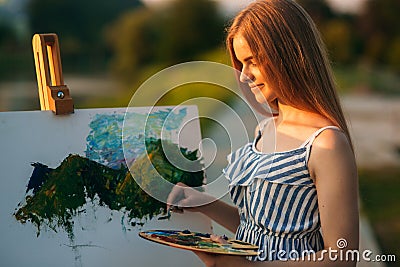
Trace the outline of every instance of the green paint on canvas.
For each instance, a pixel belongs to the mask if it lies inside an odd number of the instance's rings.
[[[67,232],[70,239],[74,240],[74,216],[84,211],[84,205],[88,202],[98,200],[99,204],[113,210],[123,212],[128,218],[131,225],[142,225],[146,221],[164,212],[165,203],[155,199],[145,192],[149,188],[154,186],[155,179],[159,174],[166,180],[174,184],[181,182],[193,187],[202,186],[204,178],[204,171],[189,172],[173,166],[167,159],[164,153],[164,148],[169,147],[168,151],[175,151],[183,156],[191,162],[198,162],[197,151],[189,151],[167,141],[151,138],[146,140],[146,146],[147,152],[135,160],[131,168],[135,180],[127,168],[113,169],[91,160],[77,155],[69,155],[57,168],[53,169],[39,163],[34,164],[36,168],[27,186],[28,190],[25,199],[16,209],[14,215],[20,223],[32,222],[37,228],[38,237],[45,226],[55,231],[61,228]],[[145,191],[139,186],[135,179],[141,183]],[[202,169],[201,162],[197,166]]]

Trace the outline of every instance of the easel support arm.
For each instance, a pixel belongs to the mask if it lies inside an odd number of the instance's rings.
[[[34,34],[32,41],[38,86],[41,110],[52,110],[56,115],[69,114],[74,112],[73,100],[72,99],[68,87],[64,84],[58,38],[56,34]]]

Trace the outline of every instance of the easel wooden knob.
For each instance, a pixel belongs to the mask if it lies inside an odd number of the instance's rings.
[[[58,39],[57,34],[35,34],[32,41],[36,70],[39,94],[41,110],[52,110],[57,115],[74,113],[73,101],[70,95],[68,87],[64,84]]]

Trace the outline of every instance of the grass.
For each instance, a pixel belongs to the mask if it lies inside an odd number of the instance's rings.
[[[400,193],[400,168],[396,168],[384,168],[376,170],[360,170],[359,174],[360,178],[360,194],[362,206],[362,210],[367,216],[375,233],[378,243],[382,251],[382,254],[395,254],[398,263],[400,258]],[[391,263],[387,262],[387,266],[399,266],[399,264],[395,262]]]

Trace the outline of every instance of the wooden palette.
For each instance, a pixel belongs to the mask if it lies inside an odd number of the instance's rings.
[[[205,252],[209,253],[229,255],[250,256],[254,256],[258,255],[258,247],[252,244],[238,240],[232,239],[227,239],[227,244],[221,244],[210,239],[210,234],[204,233],[192,232],[188,230],[181,231],[175,230],[151,230],[147,231],[139,232],[139,236],[145,239],[161,244],[169,246],[188,250]]]

